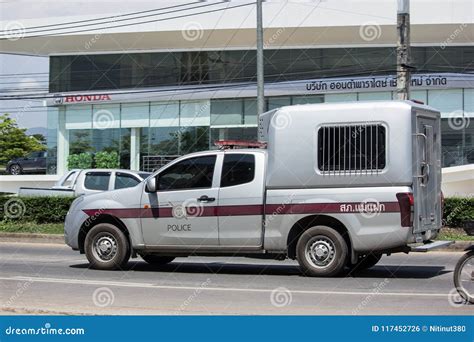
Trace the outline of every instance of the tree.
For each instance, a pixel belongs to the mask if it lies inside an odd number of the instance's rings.
[[[38,133],[36,134],[32,134],[31,136],[35,138],[40,144],[45,145],[46,145],[46,137],[42,134]]]
[[[8,114],[0,115],[0,164],[4,164],[11,159],[26,156],[29,152],[45,150],[45,146],[40,143],[36,138],[26,135],[26,129],[19,128],[15,120],[10,118]]]

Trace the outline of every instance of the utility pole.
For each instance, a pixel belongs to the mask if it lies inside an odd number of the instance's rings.
[[[397,15],[397,37],[398,35],[397,44],[397,98],[400,100],[408,100],[410,97],[410,83],[411,81],[410,70],[410,19],[409,0],[397,0],[398,4]]]
[[[256,20],[257,24],[257,53],[256,57],[257,69],[257,113],[259,117],[265,110],[264,97],[264,79],[263,44],[263,33],[262,10],[262,0],[257,0],[256,4],[257,8],[257,16]]]

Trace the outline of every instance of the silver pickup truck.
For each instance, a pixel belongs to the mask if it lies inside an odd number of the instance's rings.
[[[416,250],[415,244],[425,251],[442,243],[431,243],[441,229],[441,214],[442,206],[440,152],[440,113],[431,108],[411,102],[387,101],[289,106],[268,112],[260,117],[259,138],[267,144],[265,149],[234,149],[200,152],[180,157],[159,170],[135,187],[82,197],[73,201],[65,222],[65,238],[68,245],[86,255],[92,267],[99,269],[120,269],[132,258],[138,255],[151,264],[167,264],[176,257],[199,255],[217,255],[283,259],[297,259],[304,273],[311,276],[334,276],[345,268],[362,269],[375,265],[383,254]]]
[[[53,187],[49,188],[23,187],[19,188],[18,194],[22,196],[56,196],[73,197],[129,187],[133,186],[139,183],[151,174],[147,172],[115,169],[73,169],[67,173],[57,181]]]

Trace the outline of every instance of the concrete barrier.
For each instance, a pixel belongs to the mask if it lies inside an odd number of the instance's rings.
[[[462,196],[474,196],[474,164],[469,164],[467,165],[457,166],[445,168],[442,169],[442,190],[445,197]]]
[[[46,187],[51,187],[59,180],[61,176],[57,175],[2,175],[0,178],[0,192],[4,192],[17,193],[20,187],[39,187],[37,188]]]

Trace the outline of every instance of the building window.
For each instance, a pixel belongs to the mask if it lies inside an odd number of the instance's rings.
[[[337,173],[350,174],[353,172],[363,172],[368,173],[380,171],[385,168],[386,162],[386,128],[380,124],[361,124],[359,125],[334,125],[321,127],[318,131],[318,142],[317,157],[318,169],[323,173]]]
[[[269,97],[267,103],[267,109],[268,111],[285,106],[287,106],[291,105],[291,97]]]
[[[243,124],[243,102],[242,98],[237,100],[211,100],[211,125],[238,125]]]
[[[254,178],[255,170],[255,159],[254,155],[248,154],[235,154],[231,153],[225,155],[224,160],[222,171],[221,182],[221,187],[225,187],[238,185],[247,183],[251,182]]]
[[[457,116],[462,115],[463,104],[463,100],[462,89],[445,89],[441,90],[428,90],[428,105],[440,111],[441,113],[441,117],[446,117]]]
[[[209,126],[202,126],[200,127],[189,127],[185,128],[183,127],[180,131],[179,154],[183,155],[189,153],[201,151],[205,151],[209,149]]]
[[[238,140],[253,141],[257,139],[257,127],[235,127],[231,128],[211,128],[211,148],[214,147],[214,142],[217,140]]]
[[[179,154],[179,127],[154,127],[152,128],[148,128],[142,129],[143,135],[148,136],[149,147],[148,151],[150,155],[175,155]]]
[[[323,103],[324,101],[324,96],[322,95],[308,95],[306,96],[293,96],[292,99],[292,103],[293,105],[300,104],[308,104]]]
[[[254,54],[249,54],[247,49],[234,51],[190,51],[123,54],[109,54],[54,56],[50,57],[50,93],[59,92],[134,88],[185,85],[219,84],[237,82],[255,82],[256,59]],[[265,82],[275,82],[333,77],[347,77],[347,75],[384,75],[396,64],[395,47],[373,47],[351,48],[290,49],[265,49]],[[444,47],[434,46],[432,47],[412,47],[413,65],[419,73],[444,72],[457,72],[470,69],[474,47],[470,46],[450,46]]]
[[[468,117],[460,115],[455,117],[441,119],[442,149],[442,166],[445,167],[456,166],[474,163],[474,127]]]

